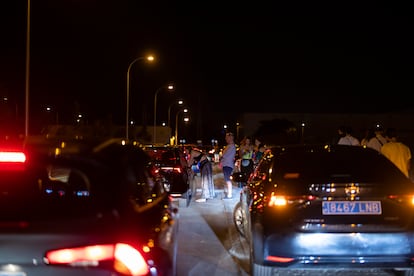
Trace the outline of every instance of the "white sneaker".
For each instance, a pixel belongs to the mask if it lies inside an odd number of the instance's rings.
[[[206,202],[206,199],[204,198],[199,198],[201,199],[197,199],[194,201],[199,202]]]

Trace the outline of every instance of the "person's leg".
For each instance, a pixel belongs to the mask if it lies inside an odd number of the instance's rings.
[[[205,169],[204,173],[205,175],[206,187],[208,190],[208,195],[210,195],[206,198],[211,199],[215,198],[215,193],[213,177],[212,163],[210,162],[205,165]]]
[[[230,177],[232,173],[232,168],[230,167],[223,167],[223,174],[226,185],[226,198],[232,198],[232,182],[230,178]]]
[[[202,175],[201,180],[202,182],[201,186],[202,184],[203,194],[203,198],[208,199],[211,197],[210,194],[208,184],[208,174],[205,173],[205,171]]]
[[[203,202],[205,201],[203,184],[202,177],[200,173],[197,173],[194,178],[196,190],[195,201],[198,202]]]

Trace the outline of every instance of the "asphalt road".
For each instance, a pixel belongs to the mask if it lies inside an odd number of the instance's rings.
[[[233,191],[233,199],[222,199],[224,195],[223,188],[224,181],[223,176],[219,169],[214,166],[214,179],[216,190],[216,198],[200,203],[193,200],[187,208],[185,199],[179,199],[179,210],[180,218],[179,225],[177,267],[177,276],[203,275],[214,276],[224,276],[249,275],[248,270],[248,258],[247,247],[244,240],[238,233],[234,225],[232,215],[234,206],[237,202],[240,189],[234,186]]]

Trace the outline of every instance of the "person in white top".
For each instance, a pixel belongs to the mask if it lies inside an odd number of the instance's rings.
[[[384,132],[383,128],[381,127],[377,127],[374,132],[375,132],[375,136],[370,138],[366,145],[366,146],[374,149],[378,151],[379,152],[381,152],[381,149],[384,144],[387,143],[387,139],[383,136]]]
[[[349,127],[345,127],[341,126],[343,127],[339,127],[338,132],[340,135],[341,136],[338,142],[339,145],[344,145],[359,146],[361,145],[359,140],[355,137],[352,134],[352,129]]]

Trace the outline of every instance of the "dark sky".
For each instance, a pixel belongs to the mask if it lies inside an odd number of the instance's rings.
[[[365,1],[288,2],[293,4],[258,1],[237,2],[219,1],[187,1],[177,5],[174,1],[74,0],[31,0],[30,96],[32,112],[36,111],[46,104],[56,106],[61,110],[79,109],[93,118],[113,117],[115,121],[123,122],[125,113],[126,73],[129,63],[136,58],[150,52],[156,54],[156,64],[135,63],[131,70],[131,117],[152,122],[154,92],[170,80],[176,84],[175,96],[162,93],[158,94],[159,119],[166,119],[167,107],[178,97],[184,98],[192,111],[232,115],[243,112],[383,112],[413,108],[413,102],[406,99],[413,92],[413,19],[410,8],[399,2]],[[24,108],[25,74],[26,0],[13,0],[0,3],[0,94],[7,95],[18,103],[20,111]]]

